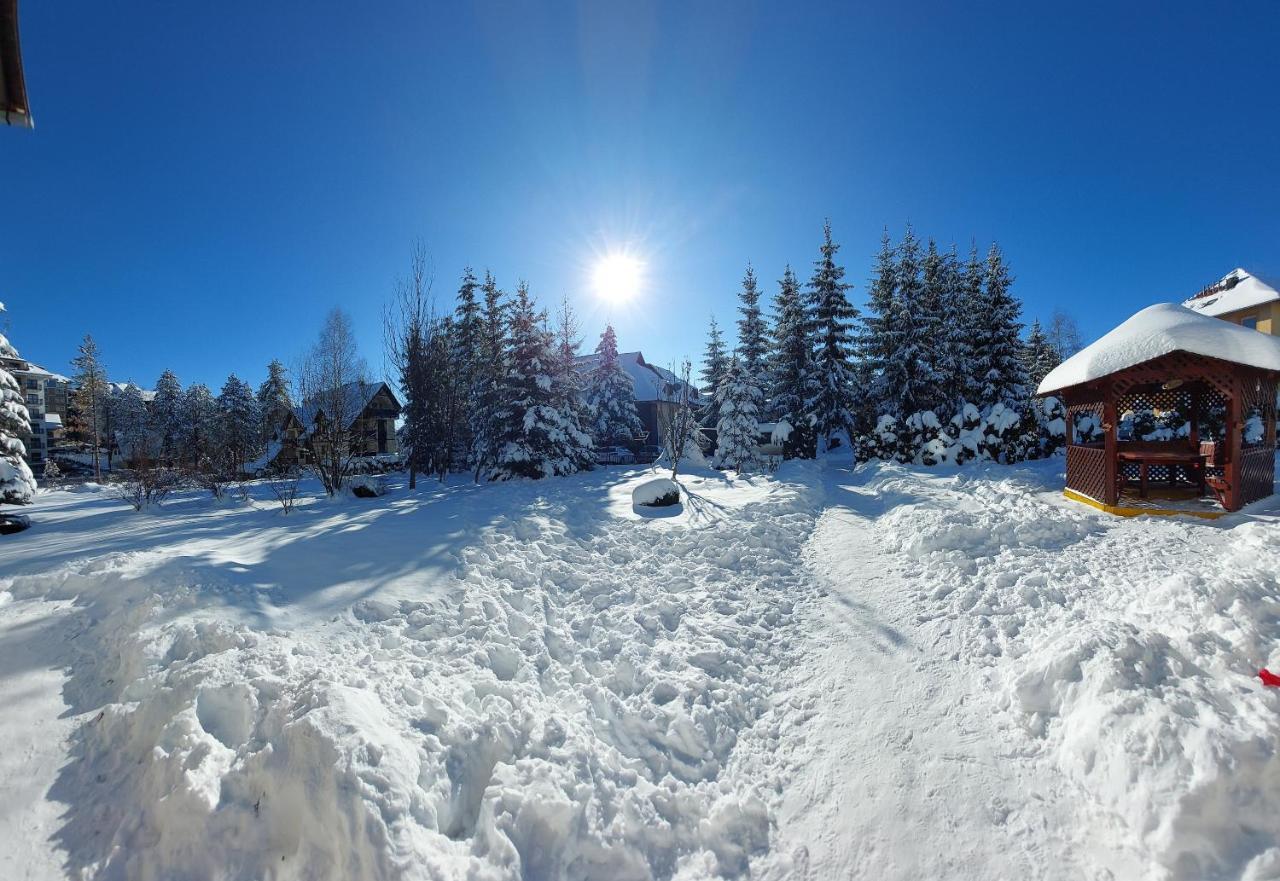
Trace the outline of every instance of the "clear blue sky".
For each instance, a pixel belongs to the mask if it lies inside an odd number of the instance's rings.
[[[514,5],[393,2],[314,3],[21,3],[23,53],[36,130],[1,130],[0,293],[13,341],[29,357],[63,370],[86,330],[98,338],[112,377],[150,385],[163,367],[217,387],[231,370],[257,383],[272,356],[289,362],[308,344],[331,305],[350,309],[372,366],[381,364],[380,311],[416,237],[425,241],[437,267],[436,292],[451,299],[464,264],[491,268],[507,290],[522,276],[545,303],[571,296],[593,344],[606,316],[587,285],[594,254],[627,245],[648,263],[647,289],[631,308],[612,310],[621,345],[660,363],[701,352],[708,313],[730,322],[743,265],[753,260],[771,295],[788,260],[806,277],[828,215],[860,303],[883,226],[898,235],[906,222],[946,242],[1002,242],[1030,317],[1068,308],[1090,339],[1149,302],[1186,296],[1238,265],[1280,277],[1280,6],[1277,2],[760,4],[728,3]]]

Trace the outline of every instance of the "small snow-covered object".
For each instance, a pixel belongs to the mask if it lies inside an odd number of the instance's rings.
[[[1264,668],[1259,671],[1258,675],[1264,686],[1280,687],[1280,677]]]
[[[678,504],[680,500],[680,492],[678,484],[668,478],[658,478],[638,485],[632,492],[633,505],[647,507],[664,507]]]
[[[358,475],[348,479],[347,485],[352,495],[361,498],[372,498],[385,495],[387,487],[386,480],[379,475]]]

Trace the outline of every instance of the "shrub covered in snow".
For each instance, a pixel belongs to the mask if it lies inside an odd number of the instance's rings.
[[[927,410],[912,414],[901,421],[888,414],[880,415],[873,430],[857,439],[857,449],[860,462],[874,459],[926,465],[959,464],[976,459],[1009,463],[1050,455],[1062,447],[1065,436],[1065,410],[1055,397],[1031,403],[1025,414],[997,402],[984,417],[972,404],[967,404],[944,426],[933,410]]]
[[[372,474],[354,475],[346,480],[346,487],[350,493],[359,498],[374,498],[384,495],[387,490],[387,481],[384,476]]]
[[[668,478],[659,478],[642,483],[632,490],[632,505],[642,507],[667,507],[680,503],[680,491],[679,486],[675,481]]]

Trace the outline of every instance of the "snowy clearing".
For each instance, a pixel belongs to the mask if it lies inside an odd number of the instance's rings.
[[[772,878],[1280,878],[1280,691],[1258,683],[1258,666],[1280,667],[1280,523],[1273,499],[1216,522],[1112,518],[1061,499],[1061,462],[933,470],[874,464],[853,472],[834,463],[787,463],[774,477],[681,476],[682,504],[667,517],[637,514],[631,491],[655,472],[618,468],[545,481],[407,489],[396,483],[379,499],[306,499],[286,518],[261,486],[247,504],[179,494],[160,511],[136,514],[101,491],[42,493],[31,512],[36,526],[5,543],[0,578],[0,777],[0,875],[7,878]]]

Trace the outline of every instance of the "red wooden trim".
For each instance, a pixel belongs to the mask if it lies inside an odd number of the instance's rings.
[[[1103,411],[1105,459],[1106,475],[1104,491],[1106,496],[1104,500],[1107,504],[1114,505],[1118,502],[1117,472],[1117,424],[1115,398],[1113,394],[1107,393],[1104,397]]]

